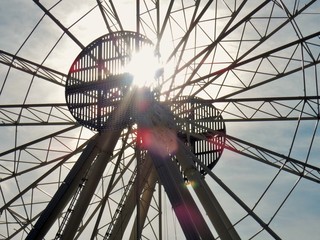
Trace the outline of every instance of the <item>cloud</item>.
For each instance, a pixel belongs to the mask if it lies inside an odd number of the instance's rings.
[[[10,1],[6,0],[1,3],[2,6],[0,10],[1,20],[0,25],[0,29],[2,33],[6,33],[1,35],[0,43],[1,49],[13,53],[18,50],[17,47],[21,45],[29,33],[30,29],[34,27],[36,23],[36,19],[41,16],[41,12],[37,11],[34,3],[30,1],[24,1],[14,0]],[[32,16],[28,13],[33,12]],[[21,26],[25,26],[22,29]]]

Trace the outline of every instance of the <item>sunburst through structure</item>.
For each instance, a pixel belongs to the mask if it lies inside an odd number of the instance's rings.
[[[139,1],[79,1],[75,0],[39,1],[5,0],[0,7],[0,30],[4,33],[0,40],[0,239],[169,239],[290,239],[317,238],[320,234],[318,226],[320,213],[317,207],[320,198],[319,131],[320,110],[319,84],[320,34],[318,30],[320,2],[316,1],[230,1],[149,0]]]

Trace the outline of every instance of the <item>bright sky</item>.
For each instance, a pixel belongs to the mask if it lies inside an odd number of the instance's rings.
[[[247,1],[233,22],[228,25],[231,13],[242,4],[237,1],[214,1],[208,10],[200,14],[208,1],[201,1],[194,22],[201,15],[200,21],[194,26],[189,24],[195,11],[194,1],[175,1],[169,20],[165,26],[159,46],[159,50],[164,67],[164,81],[161,93],[168,93],[169,98],[190,95],[212,101],[226,120],[226,131],[228,135],[246,141],[243,145],[228,142],[229,146],[236,148],[239,152],[226,149],[213,171],[228,187],[266,222],[271,220],[270,227],[284,239],[317,239],[320,235],[320,209],[318,205],[320,198],[319,184],[279,170],[245,155],[263,156],[276,162],[277,157],[249,147],[248,143],[262,147],[278,154],[287,156],[320,168],[320,135],[318,120],[303,120],[319,113],[319,66],[313,64],[320,59],[320,38],[318,33],[302,45],[288,45],[319,31],[320,3],[316,2],[293,21],[286,23],[290,14],[300,11],[309,1],[271,1],[246,21],[245,17],[264,1]],[[0,153],[0,180],[12,174],[38,165],[41,160],[58,158],[72,151],[92,135],[92,131],[78,128],[58,134],[56,138],[44,137],[69,127],[74,120],[66,108],[49,108],[54,104],[65,104],[64,86],[52,83],[13,68],[8,73],[8,66],[1,63],[5,58],[0,54],[0,86],[2,90],[0,97]],[[81,47],[58,27],[49,17],[45,16],[35,28],[44,13],[33,1],[17,0],[0,0],[0,50],[13,54],[67,75],[73,62],[81,51]],[[84,47],[108,32],[95,0],[64,0],[50,11]],[[0,208],[8,202],[31,183],[50,169],[50,165],[5,181],[1,181]],[[211,177],[206,176],[210,187],[234,224],[247,214]],[[124,30],[136,31],[135,1],[117,0],[114,4]],[[141,32],[157,46],[156,21],[156,10],[142,14]],[[261,228],[250,218],[244,218],[236,227],[245,240],[249,238]],[[24,117],[17,119],[20,108],[4,109],[3,104],[44,104],[49,106],[42,108],[35,107],[24,111]],[[173,230],[171,222],[178,223],[172,216],[171,206],[166,206],[165,240]],[[47,199],[45,190],[50,191],[50,181],[57,181],[58,175],[50,175],[44,185],[42,194],[37,188],[33,191]],[[160,31],[170,1],[160,1]],[[263,118],[277,118],[282,117],[301,117],[302,121],[257,121]],[[313,96],[315,100],[308,101],[284,99],[275,102],[275,98],[296,97]],[[59,125],[26,126],[40,121],[65,122]],[[11,148],[44,138],[44,139],[19,150],[6,154]],[[61,176],[65,176],[76,157],[59,169]],[[0,217],[0,232],[6,232],[3,222],[14,219],[3,214]],[[152,1],[141,1],[142,12],[147,8],[152,9]],[[114,18],[110,17],[112,31],[121,30]],[[48,10],[58,1],[40,1]],[[24,201],[28,202],[33,193],[28,192],[26,197],[17,200],[17,205]],[[270,239],[269,235],[263,232],[253,239]],[[29,212],[29,205],[28,210],[15,208],[21,216]],[[26,124],[22,126],[4,125],[15,121]],[[143,63],[134,67],[141,66],[140,73],[150,66]],[[181,230],[177,227],[177,239],[181,239]],[[188,41],[183,41],[191,26]],[[19,159],[20,165],[13,163],[12,159]],[[261,98],[274,98],[272,103]],[[241,101],[237,98],[246,98],[248,102]],[[200,53],[207,48],[206,55]],[[246,117],[248,121],[238,121]],[[280,46],[288,46],[280,50]],[[168,95],[163,94],[162,100]],[[117,147],[121,146],[121,139]]]

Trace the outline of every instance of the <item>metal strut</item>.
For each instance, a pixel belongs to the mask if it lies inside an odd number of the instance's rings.
[[[69,207],[64,217],[57,233],[55,239],[56,240],[60,239],[62,236],[62,232],[63,232],[68,221],[74,209],[76,203],[83,188],[87,179],[83,178],[81,183],[80,183],[78,188],[69,205]]]
[[[81,155],[45,209],[25,240],[37,240],[43,239],[46,234],[49,230],[65,207],[76,194],[76,192],[84,177],[87,173],[87,180],[85,185],[79,194],[76,202],[62,233],[59,233],[61,239],[73,239],[74,236],[93,195],[97,185],[110,158],[117,141],[121,134],[121,130],[116,131],[112,131],[97,135],[91,139],[86,148]]]
[[[153,142],[149,147],[147,144],[146,148],[154,165],[160,181],[164,188],[186,238],[191,240],[200,239],[214,239],[213,235],[197,205],[188,189],[184,185],[184,180],[178,167],[171,159],[171,155],[174,154],[174,147],[176,139],[174,119],[172,115],[166,108],[155,102],[147,111],[140,113],[144,117],[138,118],[138,128],[149,129],[151,138],[142,138],[142,142]]]
[[[125,201],[127,198],[129,194],[129,192],[133,184],[137,174],[137,167],[136,167],[129,180],[127,185],[125,186],[123,194],[119,202],[111,221],[106,232],[104,239],[108,239],[108,238],[111,234],[111,232],[117,220]]]
[[[135,170],[134,177],[134,183],[129,186],[132,186],[128,188],[129,191],[122,204],[118,204],[120,207],[118,213],[114,213],[118,216],[113,218],[114,222],[110,223],[113,226],[108,226],[111,228],[111,232],[107,232],[103,239],[114,240],[122,239],[124,226],[127,226],[134,211],[135,207],[139,204],[136,200],[138,194],[139,198],[141,194],[145,185],[144,179],[148,179],[152,171],[153,166],[151,161],[146,158],[140,166],[139,173],[139,178],[142,180],[138,180],[137,172]],[[132,231],[135,231],[137,229],[132,228]]]

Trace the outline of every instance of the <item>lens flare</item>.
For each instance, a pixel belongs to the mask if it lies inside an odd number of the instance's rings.
[[[142,128],[138,129],[138,135],[141,140],[140,147],[144,149],[147,149],[153,153],[160,157],[165,157],[176,152],[178,147],[176,136],[175,132],[166,128],[160,127],[156,127],[151,129],[146,128]]]
[[[199,184],[195,181],[191,180],[185,179],[185,184],[184,182],[185,187],[189,188],[193,188],[193,189],[197,188]]]

